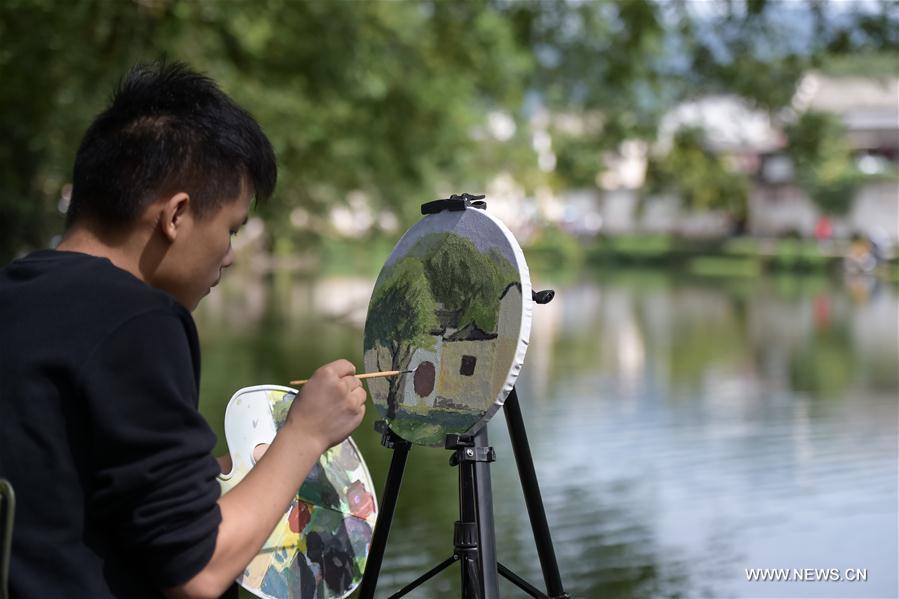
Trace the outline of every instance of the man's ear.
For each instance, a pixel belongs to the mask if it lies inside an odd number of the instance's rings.
[[[163,200],[160,210],[158,224],[160,231],[170,242],[174,242],[180,230],[182,230],[189,211],[190,197],[186,192],[179,192]]]

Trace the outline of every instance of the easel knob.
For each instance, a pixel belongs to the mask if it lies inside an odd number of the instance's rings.
[[[532,289],[532,299],[535,303],[540,304],[547,304],[553,299],[555,294],[554,290],[548,289],[550,290],[534,291]]]

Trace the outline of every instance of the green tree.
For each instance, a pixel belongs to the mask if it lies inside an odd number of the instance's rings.
[[[386,346],[391,356],[390,370],[405,370],[415,350],[421,347],[432,347],[434,340],[430,334],[439,324],[436,317],[436,305],[421,261],[414,257],[405,257],[384,274],[384,281],[377,284],[371,301],[365,326],[364,343],[366,351]],[[387,401],[388,407],[387,418],[394,418],[398,407],[399,387],[404,376],[390,377]],[[384,369],[384,365],[378,364],[378,370]]]
[[[288,215],[297,205],[318,213],[343,200],[349,191],[363,191],[377,210],[392,211],[406,224],[415,218],[420,202],[433,197],[435,187],[482,189],[486,176],[481,157],[498,152],[503,144],[489,138],[474,143],[471,136],[490,109],[519,106],[523,94],[522,75],[530,66],[529,52],[517,45],[502,14],[485,2],[325,2],[281,0],[212,2],[184,0],[131,1],[81,0],[63,5],[51,0],[11,0],[0,4],[0,75],[3,81],[0,98],[0,261],[28,248],[45,245],[53,233],[61,232],[62,218],[55,211],[61,191],[68,181],[77,144],[91,117],[101,110],[113,85],[131,64],[164,56],[186,62],[216,79],[225,91],[251,110],[271,137],[281,166],[278,192],[262,212],[278,239],[292,239]]]
[[[647,194],[672,191],[678,195],[686,209],[693,210],[722,210],[728,213],[735,222],[741,222],[745,216],[748,194],[748,181],[746,176],[729,167],[721,156],[709,150],[705,145],[702,130],[693,128],[680,130],[674,137],[670,150],[664,155],[650,159],[647,171]]]
[[[653,136],[655,119],[663,109],[666,96],[663,59],[666,30],[660,5],[649,0],[629,0],[617,2],[524,2],[502,3],[520,45],[532,50],[535,60],[534,67],[528,74],[528,88],[538,92],[543,103],[553,110],[575,114],[599,112],[603,118],[602,137],[594,140],[615,143],[628,135]]]
[[[849,3],[821,0],[727,0],[715,1],[673,0],[669,1],[520,3],[510,12],[515,18],[516,33],[534,48],[537,61],[530,80],[547,104],[584,122],[584,115],[601,120],[601,126],[573,132],[567,127],[557,127],[552,141],[559,162],[553,180],[557,186],[590,186],[600,163],[601,152],[615,149],[623,139],[634,138],[652,141],[660,115],[679,102],[710,94],[734,94],[775,116],[791,102],[799,79],[811,69],[820,69],[835,61],[864,54],[866,64],[852,73],[871,73],[872,56],[888,75],[895,73],[896,53],[899,49],[899,3],[895,0]]]
[[[471,323],[487,333],[495,330],[499,311],[499,298],[505,286],[517,277],[506,259],[497,250],[481,253],[470,239],[446,232],[424,242],[433,248],[424,257],[425,268],[435,300],[446,309],[460,311],[460,328]]]
[[[44,245],[63,225],[56,205],[69,178],[77,144],[93,115],[100,111],[116,81],[132,63],[166,57],[185,61],[209,75],[255,114],[271,137],[281,166],[278,192],[262,212],[276,238],[288,246],[296,239],[288,217],[296,206],[320,213],[356,190],[363,192],[377,211],[391,211],[404,225],[416,220],[419,203],[447,190],[483,189],[491,174],[508,170],[531,189],[538,185],[589,185],[600,154],[627,138],[654,139],[658,118],[677,102],[700,94],[722,92],[741,94],[773,113],[790,101],[798,76],[829,58],[863,52],[892,57],[899,48],[899,3],[891,0],[847,6],[830,2],[757,0],[698,3],[685,0],[658,2],[649,0],[526,2],[496,0],[376,2],[149,0],[6,0],[0,4],[0,218],[0,262],[23,250]],[[559,166],[553,174],[538,170],[527,125],[538,105],[573,122],[596,121],[598,125],[573,133],[554,120],[550,125]],[[520,126],[504,141],[487,134],[486,116],[496,109],[512,116]],[[815,23],[805,37],[791,33],[798,22]]]
[[[115,2],[88,0],[62,5],[51,0],[12,0],[0,4],[0,78],[4,82],[0,89],[0,163],[0,264],[16,253],[30,248],[46,246],[51,234],[61,231],[62,218],[56,209],[65,184],[69,182],[76,147],[93,114],[99,111],[114,83],[130,63],[150,54],[145,51],[154,46],[159,49],[168,47],[178,27],[161,15],[163,4]]]
[[[866,177],[855,166],[845,129],[837,116],[811,111],[803,113],[797,121],[786,128],[788,140],[787,151],[793,161],[797,181],[809,194],[811,198],[823,212],[835,215],[845,215],[851,206],[854,195]]]

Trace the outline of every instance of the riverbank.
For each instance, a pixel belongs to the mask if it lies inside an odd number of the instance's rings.
[[[664,235],[637,235],[603,236],[587,241],[580,241],[559,231],[546,231],[525,249],[529,262],[537,268],[571,264],[576,265],[588,264],[605,268],[618,267],[639,267],[662,268],[704,277],[749,278],[767,274],[840,274],[844,272],[845,257],[851,252],[851,241],[838,240],[822,244],[813,240],[786,238],[781,239],[741,237],[717,239],[694,239]],[[870,274],[899,284],[899,259],[894,256],[889,260],[883,262]]]
[[[531,271],[564,276],[565,272],[577,273],[585,266],[608,270],[619,268],[658,269],[696,277],[711,278],[747,279],[765,275],[812,274],[826,276],[841,276],[844,272],[844,261],[851,249],[850,240],[838,240],[823,244],[807,239],[738,237],[718,239],[694,239],[665,235],[636,235],[602,236],[590,239],[579,239],[557,229],[545,229],[523,248]],[[255,271],[288,270],[301,273],[343,275],[366,275],[376,277],[396,243],[395,239],[383,237],[364,239],[329,239],[315,249],[283,256],[257,253],[249,260]],[[869,274],[899,286],[899,258],[893,256]]]

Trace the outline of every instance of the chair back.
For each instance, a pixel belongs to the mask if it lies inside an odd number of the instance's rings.
[[[8,588],[9,568],[11,549],[14,513],[15,509],[15,497],[12,485],[6,479],[0,479],[0,599],[8,599]]]

